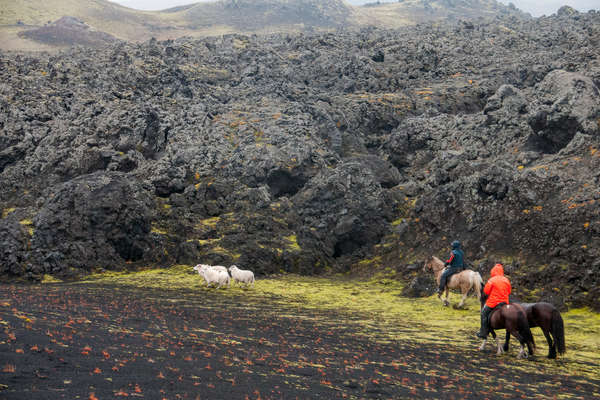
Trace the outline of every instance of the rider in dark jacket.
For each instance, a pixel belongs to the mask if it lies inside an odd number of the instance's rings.
[[[446,268],[442,274],[440,280],[439,288],[438,289],[438,293],[442,293],[444,289],[449,278],[455,273],[462,271],[464,268],[464,253],[461,249],[460,241],[456,240],[451,243],[452,250],[449,259],[445,263]]]

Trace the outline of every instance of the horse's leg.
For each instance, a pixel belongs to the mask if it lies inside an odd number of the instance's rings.
[[[479,348],[480,351],[483,351],[487,342],[487,338],[485,339],[483,339],[481,346]]]
[[[484,338],[481,346],[480,346],[479,350],[483,350],[487,342],[487,336],[485,339]],[[490,328],[489,330],[489,334],[491,334],[493,339],[496,339],[496,334],[494,330]]]
[[[521,358],[526,359],[528,358],[528,353],[525,347],[526,343],[524,337],[517,331],[512,333],[514,337],[518,339],[521,347],[521,348],[517,358]]]
[[[503,349],[506,352],[508,352],[509,349],[510,333],[509,331],[506,331],[506,336],[505,343]]]
[[[556,340],[553,341],[548,330],[544,329],[542,329],[544,335],[547,341],[549,348],[548,356],[546,356],[550,359],[555,359],[557,355],[556,348]]]
[[[496,340],[497,348],[497,355],[500,355],[504,353],[499,337],[496,337],[495,340]]]
[[[460,302],[457,307],[458,308],[463,308],[469,291],[469,288],[466,289],[466,290],[463,288],[461,288],[462,294],[462,298]]]
[[[501,355],[503,353],[499,337],[498,338],[495,332],[491,327],[489,332],[492,336],[492,338],[496,341],[497,349],[497,355]]]
[[[445,298],[443,302],[444,304],[444,306],[449,306],[449,304],[450,304],[448,299],[449,295],[449,288],[447,283],[445,290]]]
[[[519,353],[518,358],[522,358],[524,359],[528,358],[528,354],[523,343],[520,344],[521,348],[521,349]]]
[[[487,342],[487,336],[485,339],[484,338],[481,346],[480,346],[479,350],[483,350]],[[495,340],[496,336],[496,335],[494,331],[490,328],[489,332]]]
[[[524,358],[524,359],[528,358],[528,353],[526,349],[525,348],[526,343],[523,336],[520,333],[516,328],[517,327],[513,327],[510,333],[519,341],[520,345],[520,351],[517,357],[518,358]],[[507,336],[509,333],[509,329],[507,326]]]

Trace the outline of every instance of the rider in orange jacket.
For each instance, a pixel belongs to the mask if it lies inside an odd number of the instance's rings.
[[[504,304],[509,304],[509,296],[511,292],[511,285],[509,280],[504,275],[504,270],[502,264],[497,263],[492,269],[490,274],[491,276],[484,288],[483,291],[487,298],[485,305],[481,311],[481,326],[480,331],[476,333],[479,338],[485,339],[489,332],[489,317],[494,309],[495,308]]]

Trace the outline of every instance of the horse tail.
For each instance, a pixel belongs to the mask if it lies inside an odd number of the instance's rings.
[[[482,300],[481,299],[483,292],[483,281],[481,276],[478,272],[474,272],[474,277],[475,283],[474,281],[474,286],[478,300]]]
[[[564,354],[566,350],[565,346],[564,327],[564,323],[559,311],[555,309],[552,310],[551,324],[552,334],[554,337],[556,348],[559,354]]]
[[[519,333],[522,337],[523,342],[527,344],[529,352],[532,356],[535,351],[536,347],[532,333],[530,329],[526,315],[524,312],[519,312],[517,320],[517,328]]]

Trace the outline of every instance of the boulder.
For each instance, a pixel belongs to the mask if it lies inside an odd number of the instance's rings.
[[[561,70],[557,70],[548,74],[536,88],[537,93],[540,98],[538,106],[534,108],[529,116],[529,124],[534,132],[530,137],[530,145],[534,148],[545,153],[555,153],[566,147],[578,132],[595,136],[600,134],[600,91],[591,78],[580,74]]]
[[[48,189],[47,196],[33,222],[33,230],[32,245],[38,254],[38,261],[46,265],[51,265],[53,273],[68,273],[69,268],[89,270],[99,267],[107,269],[123,268],[125,263],[142,261],[150,256],[152,244],[150,234],[154,208],[149,188],[129,179],[122,173],[96,173],[89,175],[85,175]]]

